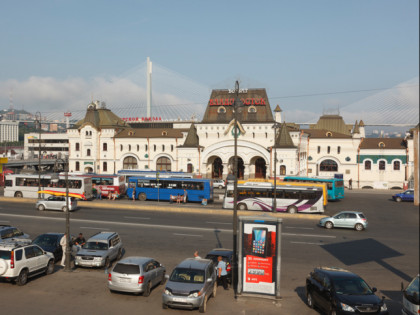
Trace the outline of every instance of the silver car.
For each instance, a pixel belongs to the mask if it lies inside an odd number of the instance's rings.
[[[77,253],[75,261],[75,266],[88,267],[99,267],[110,268],[112,260],[118,260],[122,258],[123,245],[119,235],[115,232],[99,232],[87,240],[87,241]]]
[[[108,287],[111,292],[117,291],[124,292],[134,293],[138,294],[143,293],[143,296],[148,297],[150,294],[152,288],[159,284],[163,285],[166,281],[165,274],[166,270],[164,266],[152,258],[146,257],[129,257],[119,261],[108,275]]]
[[[46,210],[56,210],[67,211],[67,207],[66,198],[65,196],[51,196],[46,199],[37,201],[35,208],[41,211]],[[70,211],[73,211],[77,209],[77,202],[76,198],[72,197],[67,197],[68,199],[68,206]]]
[[[358,231],[361,231],[367,228],[368,224],[367,220],[365,216],[362,212],[350,211],[343,211],[338,213],[331,217],[327,217],[323,218],[319,221],[319,225],[328,229],[331,229],[335,227],[345,228],[349,228],[354,229]]]
[[[212,260],[204,259],[189,258],[180,263],[173,271],[166,285],[166,287],[162,296],[162,305],[163,309],[167,309],[168,307],[188,309],[193,309],[198,308],[201,313],[205,313],[207,306],[207,301],[210,296],[216,297],[217,287],[217,279],[215,266]]]

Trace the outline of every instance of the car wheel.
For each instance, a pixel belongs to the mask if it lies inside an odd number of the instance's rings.
[[[238,209],[241,210],[247,210],[247,208],[246,204],[243,203],[239,203],[238,205]]]
[[[325,228],[330,229],[332,229],[334,226],[332,222],[328,221],[325,223]]]
[[[297,208],[295,206],[291,206],[289,207],[288,208],[288,213],[293,214],[297,213]]]
[[[362,224],[359,223],[355,225],[355,230],[358,231],[362,231],[364,228]]]
[[[214,284],[212,295],[213,298],[215,298],[217,293],[217,280]]]
[[[122,257],[122,250],[121,247],[118,251],[117,258],[115,259],[120,260]]]
[[[223,189],[223,185],[222,187],[220,184],[219,189]]]
[[[166,281],[165,274],[165,272],[164,272],[161,280],[160,285],[164,285]]]
[[[141,195],[140,193],[138,199],[141,201],[146,201],[147,197],[145,193],[141,193]]]
[[[23,196],[22,192],[19,191],[15,193],[15,197],[20,198],[24,197]]]
[[[28,280],[28,271],[27,269],[23,269],[20,273],[18,277],[16,283],[17,281],[17,285],[22,286],[26,284]]]
[[[307,295],[307,304],[310,308],[314,308],[312,293],[310,292],[308,292]]]
[[[47,275],[52,274],[54,271],[54,266],[55,268],[54,261],[52,258],[51,260],[49,260],[45,273]]]
[[[107,257],[105,261],[104,268],[105,269],[109,269],[111,265],[109,257]]]
[[[203,302],[201,306],[199,308],[199,312],[201,313],[205,313],[207,308],[207,296],[205,296],[203,300]]]
[[[67,212],[67,206],[63,206],[62,209],[63,212]]]
[[[395,200],[397,201],[395,202],[401,202],[402,200],[402,198],[401,197],[397,197]]]
[[[44,211],[45,210],[45,206],[41,204],[38,206],[38,210],[40,211]]]
[[[146,297],[150,296],[151,290],[151,283],[150,280],[147,284],[146,288],[143,294],[144,297]]]
[[[162,309],[168,309],[168,305],[164,303],[162,303]]]

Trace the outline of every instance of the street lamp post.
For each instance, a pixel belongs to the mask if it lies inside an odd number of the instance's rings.
[[[39,146],[38,144],[38,191],[41,191],[41,178],[40,174],[41,170],[41,114],[38,110],[35,115],[36,115],[36,120],[39,130],[38,128],[39,133],[38,142]],[[38,199],[41,199],[41,194],[38,194]]]
[[[274,188],[273,203],[273,207],[272,212],[276,212],[277,210],[276,190],[277,174],[276,170],[277,168],[277,156],[276,143],[277,129],[279,124],[277,122],[273,125],[274,131],[274,142],[273,146],[274,152]]]

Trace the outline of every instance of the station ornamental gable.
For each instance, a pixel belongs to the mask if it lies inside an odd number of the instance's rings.
[[[246,89],[240,90],[239,97],[243,104],[242,110],[239,110],[237,118],[240,123],[274,123],[272,111],[268,99],[267,94],[265,89],[261,88],[262,89]],[[202,123],[228,123],[234,119],[234,112],[233,112],[236,95],[235,90],[223,89],[218,89],[212,91],[205,113],[202,120]]]

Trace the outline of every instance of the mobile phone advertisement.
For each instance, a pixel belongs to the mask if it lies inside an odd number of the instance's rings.
[[[243,232],[243,267],[243,292],[257,293],[273,295],[275,294],[275,281],[276,277],[275,273],[276,259],[276,224],[244,223]]]

